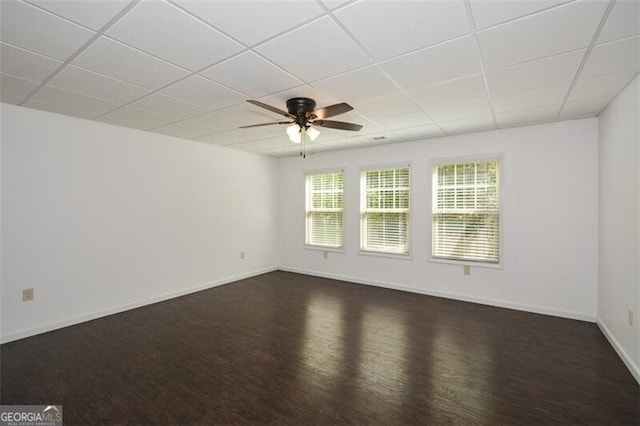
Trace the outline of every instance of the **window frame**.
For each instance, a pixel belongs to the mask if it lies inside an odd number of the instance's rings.
[[[413,240],[412,235],[412,207],[414,203],[412,187],[413,183],[413,166],[411,162],[396,162],[361,166],[359,171],[360,193],[360,207],[359,211],[360,221],[360,233],[358,254],[364,255],[386,257],[401,259],[411,260],[413,255],[412,244]],[[406,252],[389,251],[364,248],[365,236],[365,230],[366,198],[366,172],[378,170],[391,170],[394,169],[408,169],[409,183],[408,191],[409,207],[406,212],[407,216],[406,229]]]
[[[451,157],[431,159],[429,162],[428,183],[430,192],[428,198],[428,212],[429,220],[427,224],[429,248],[429,261],[435,263],[478,267],[492,269],[504,269],[504,231],[505,227],[504,212],[504,193],[503,189],[505,161],[503,152],[496,154],[489,154],[470,156]],[[498,161],[498,175],[497,182],[498,204],[498,262],[490,262],[481,260],[434,257],[434,246],[435,242],[434,225],[434,205],[437,194],[434,179],[434,167],[444,165],[455,165],[473,163],[489,162],[490,161]]]
[[[344,252],[345,242],[345,172],[344,168],[330,168],[332,169],[310,170],[304,171],[304,183],[305,187],[304,198],[304,237],[304,248],[312,250],[339,252]],[[310,237],[309,222],[312,213],[311,206],[311,200],[312,194],[309,192],[310,188],[310,179],[312,176],[321,175],[336,174],[338,173],[342,174],[343,183],[342,186],[342,207],[341,211],[342,215],[342,225],[341,230],[342,244],[339,246],[316,244],[309,244]]]

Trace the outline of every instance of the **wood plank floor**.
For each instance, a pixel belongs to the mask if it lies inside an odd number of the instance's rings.
[[[365,424],[380,425],[413,424],[431,425],[450,424],[508,425],[587,424],[609,425],[640,424],[640,388],[595,324],[509,310],[277,271],[198,293],[3,345],[1,349],[1,404],[63,404],[65,424],[261,424],[294,425]]]

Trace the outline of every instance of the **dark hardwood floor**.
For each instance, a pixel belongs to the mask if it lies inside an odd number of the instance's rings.
[[[164,302],[3,345],[1,349],[1,404],[64,404],[64,424],[252,424],[301,425],[360,424],[383,425],[408,424],[435,425],[446,424],[513,425],[582,424],[609,425],[640,424],[640,388],[595,324],[395,291],[278,271]]]

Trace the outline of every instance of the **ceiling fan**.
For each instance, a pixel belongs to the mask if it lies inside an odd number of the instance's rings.
[[[287,133],[291,141],[295,143],[300,143],[304,132],[312,141],[316,139],[320,132],[312,126],[319,126],[341,130],[358,131],[364,126],[357,124],[330,120],[326,120],[325,118],[334,116],[345,113],[354,108],[345,103],[340,103],[332,105],[316,110],[316,103],[313,99],[302,97],[297,97],[286,100],[287,111],[271,106],[255,100],[248,100],[247,102],[286,117],[291,121],[282,121],[242,126],[239,128],[247,128],[264,126],[278,124],[288,124]]]

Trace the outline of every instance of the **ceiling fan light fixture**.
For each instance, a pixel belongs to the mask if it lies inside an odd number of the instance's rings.
[[[289,138],[291,142],[296,143],[301,143],[301,129],[299,125],[295,123],[289,126],[288,126],[286,131]]]
[[[320,131],[319,131],[315,128],[311,126],[309,126],[306,131],[311,141],[315,141],[320,134]]]

